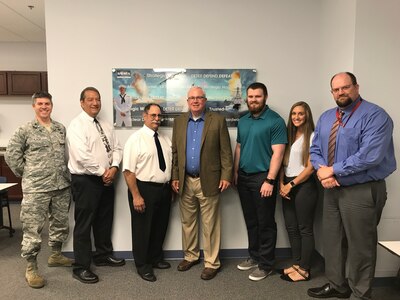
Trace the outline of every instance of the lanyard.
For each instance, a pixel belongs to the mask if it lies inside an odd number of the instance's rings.
[[[338,121],[339,119],[339,125],[343,127],[344,128],[347,124],[350,119],[354,113],[358,108],[361,105],[362,99],[360,98],[359,102],[355,105],[350,114],[348,118],[344,124],[343,125],[342,118],[342,112],[339,111],[339,108],[337,108],[336,113],[336,117]]]

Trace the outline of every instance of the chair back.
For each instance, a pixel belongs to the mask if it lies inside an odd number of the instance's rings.
[[[0,176],[0,183],[7,183],[7,178],[3,176]],[[1,192],[0,190],[0,195],[3,196],[7,194],[7,190],[2,190]],[[1,200],[3,200],[2,198],[4,197],[1,197]]]

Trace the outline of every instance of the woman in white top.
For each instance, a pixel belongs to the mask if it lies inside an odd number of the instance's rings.
[[[280,194],[282,197],[282,204],[285,223],[289,238],[292,250],[293,265],[292,266],[282,270],[281,278],[289,282],[306,281],[310,279],[310,262],[314,247],[313,223],[316,204],[317,204],[318,194],[317,186],[313,173],[314,171],[309,158],[309,150],[313,136],[314,126],[311,109],[307,103],[303,102],[297,102],[291,108],[287,125],[289,142],[286,148],[283,162],[283,166],[280,173]]]

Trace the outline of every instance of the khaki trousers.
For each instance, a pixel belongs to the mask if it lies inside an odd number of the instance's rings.
[[[219,194],[211,197],[205,197],[201,189],[200,178],[193,178],[185,176],[184,190],[179,203],[180,207],[182,227],[182,242],[185,260],[190,261],[198,260],[200,256],[199,237],[199,226],[198,221],[200,212],[204,258],[205,267],[216,269],[220,267],[219,253],[221,241],[221,220],[219,208]]]

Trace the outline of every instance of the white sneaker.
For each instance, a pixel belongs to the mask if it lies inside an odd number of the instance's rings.
[[[246,260],[237,265],[237,267],[238,269],[243,271],[250,270],[250,269],[258,267],[258,263],[254,260],[251,258],[247,258]]]
[[[258,268],[252,272],[249,276],[249,279],[253,281],[258,281],[263,279],[272,274],[273,270],[272,269],[264,270]]]

